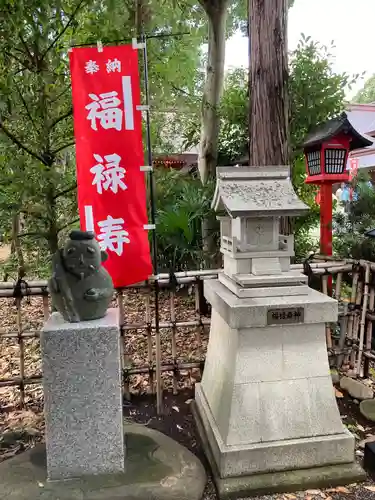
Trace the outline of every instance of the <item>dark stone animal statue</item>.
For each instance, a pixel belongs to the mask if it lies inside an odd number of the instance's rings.
[[[60,313],[66,321],[71,322],[88,321],[104,317],[113,296],[114,289],[111,277],[102,264],[107,258],[107,254],[101,250],[92,232],[73,230],[63,249],[59,249],[53,256],[52,263],[52,276],[48,282],[48,286],[52,299],[52,307]]]

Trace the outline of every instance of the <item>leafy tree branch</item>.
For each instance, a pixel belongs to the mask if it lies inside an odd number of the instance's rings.
[[[51,152],[52,156],[56,156],[57,154],[65,149],[75,145],[75,141],[71,141],[67,143],[63,145],[62,145],[53,151]]]
[[[57,43],[63,36],[71,25],[74,20],[76,17],[79,11],[87,1],[88,0],[80,0],[76,6],[74,10],[63,29],[58,34],[51,43],[46,50],[42,55],[40,61],[43,61],[46,56],[49,52]]]
[[[72,116],[73,110],[72,106],[68,111],[57,118],[51,123],[50,128],[51,129],[52,129],[59,123],[63,120],[64,120]]]
[[[28,154],[34,158],[38,160],[45,165],[48,165],[41,155],[39,155],[33,151],[25,145],[0,121],[0,131],[1,131],[20,149],[24,151]]]

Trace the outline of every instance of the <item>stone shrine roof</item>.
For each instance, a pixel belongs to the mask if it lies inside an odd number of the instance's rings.
[[[248,216],[258,217],[291,216],[301,215],[307,211],[306,205],[300,201],[293,189],[289,176],[289,167],[276,167],[218,167],[217,172],[217,182],[212,206],[215,211],[226,211],[232,218]]]

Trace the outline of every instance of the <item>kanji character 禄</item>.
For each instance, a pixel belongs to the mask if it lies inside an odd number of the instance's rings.
[[[123,181],[126,172],[125,168],[120,166],[121,157],[117,154],[104,155],[104,158],[98,154],[93,155],[95,159],[98,163],[90,169],[90,172],[94,174],[94,178],[92,184],[96,185],[98,194],[102,194],[103,190],[107,191],[109,189],[116,194],[119,188],[123,190],[127,189],[126,185]]]

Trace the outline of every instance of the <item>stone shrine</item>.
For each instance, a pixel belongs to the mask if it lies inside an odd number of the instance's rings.
[[[297,198],[287,177],[288,172],[285,168],[275,173],[270,167],[247,169],[234,167],[232,168],[219,168],[218,181],[214,196],[213,206],[216,211],[226,212],[226,216],[219,216],[221,228],[221,251],[224,257],[224,272],[219,275],[219,281],[238,297],[255,297],[308,294],[307,276],[290,270],[290,257],[294,256],[293,235],[285,236],[279,234],[279,215],[285,215],[285,205],[290,215],[300,215],[306,211],[305,205]]]
[[[224,268],[218,279],[205,281],[205,296],[212,306],[211,328],[205,367],[201,383],[196,385],[195,419],[212,468],[220,497],[238,497],[275,491],[285,491],[325,484],[340,484],[363,478],[363,470],[354,463],[354,438],[342,423],[335,399],[329,369],[325,337],[326,322],[337,321],[337,301],[308,287],[306,276],[290,268],[290,259],[294,254],[293,236],[279,235],[279,220],[280,216],[297,216],[308,209],[297,197],[289,180],[289,167],[218,167],[213,206],[220,214],[221,232],[221,249],[224,259]]]

